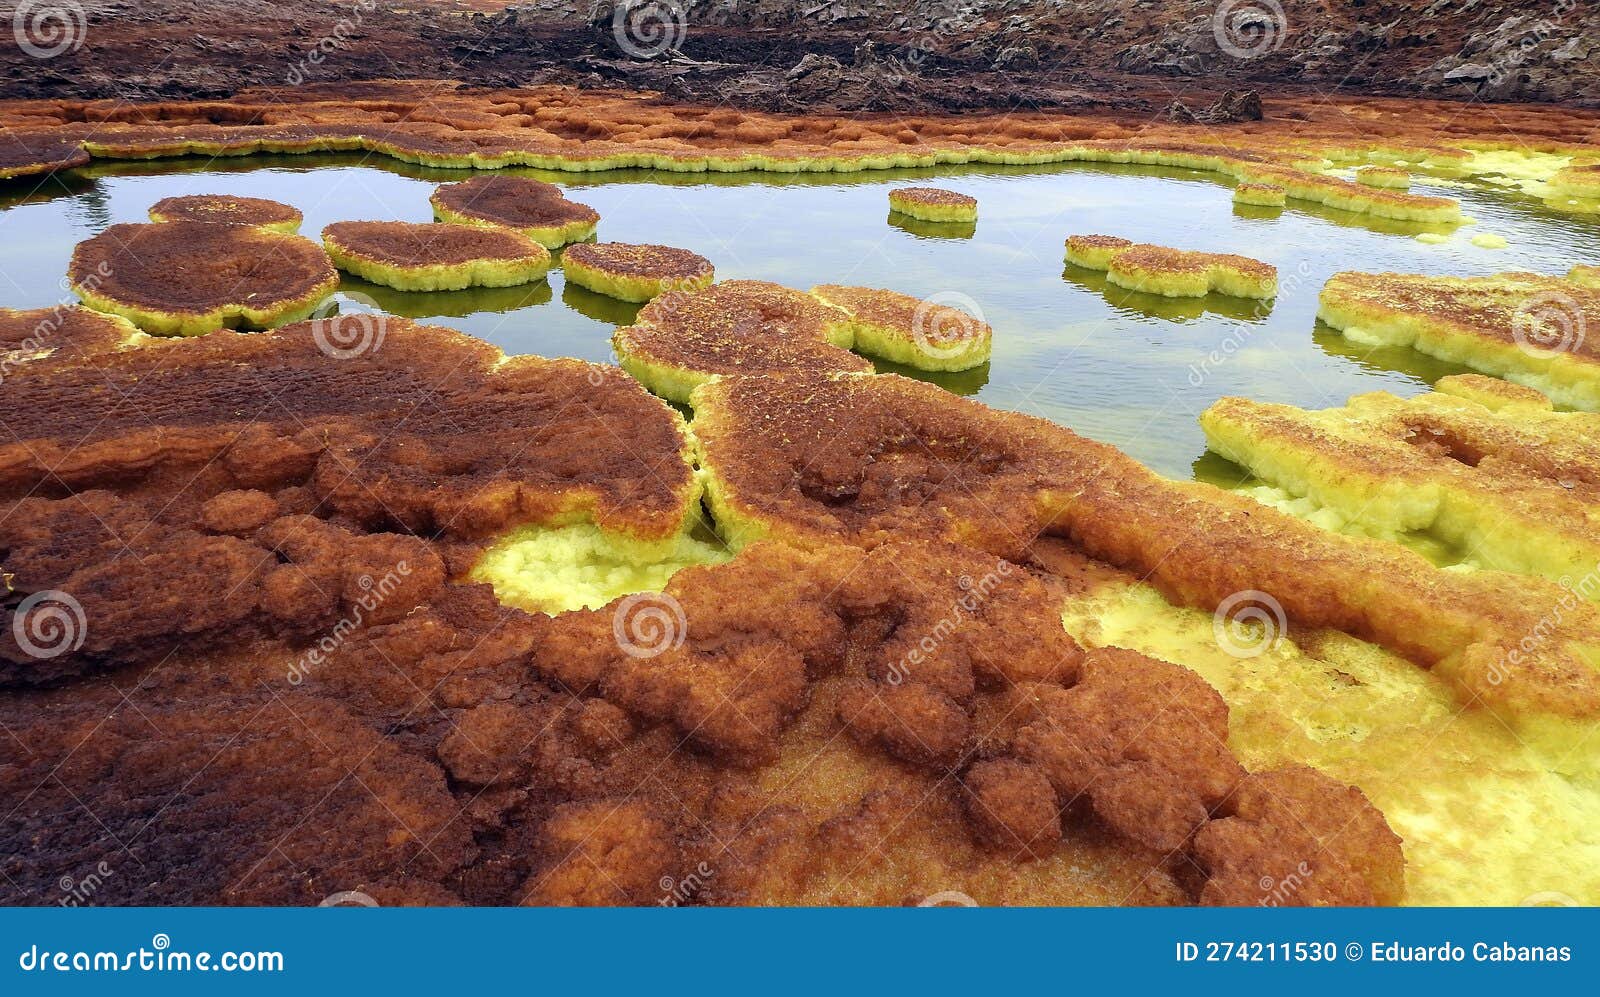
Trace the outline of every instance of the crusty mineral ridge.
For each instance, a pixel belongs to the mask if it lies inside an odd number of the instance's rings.
[[[117,353],[40,359],[18,366],[6,380],[8,442],[0,447],[0,499],[6,509],[1,547],[12,592],[64,591],[95,624],[72,654],[29,656],[9,626],[0,640],[6,681],[34,682],[161,653],[186,641],[218,639],[245,623],[272,631],[330,625],[365,593],[357,585],[403,558],[414,564],[404,590],[440,581],[444,569],[417,539],[387,536],[379,545],[363,533],[393,529],[468,543],[523,524],[589,521],[645,546],[673,541],[699,498],[682,419],[618,371],[569,360],[505,359],[494,348],[456,332],[391,318],[356,316],[301,324],[258,336],[227,333]],[[266,532],[273,522],[316,512],[327,519],[294,522],[329,532],[316,557]]]
[[[692,171],[718,170],[836,171],[973,162],[1030,163],[1075,161],[1164,164],[1206,170],[1226,180],[1276,184],[1293,198],[1383,217],[1435,223],[1459,222],[1459,205],[1451,199],[1373,188],[1320,173],[1330,163],[1406,162],[1420,167],[1470,170],[1477,148],[1515,148],[1594,156],[1587,124],[1554,108],[1474,108],[1409,100],[1269,101],[1265,121],[1227,126],[1151,123],[1147,115],[1032,113],[947,116],[795,116],[673,105],[653,95],[549,86],[507,90],[465,90],[444,82],[351,84],[242,93],[230,101],[128,105],[114,102],[23,101],[0,104],[0,174],[22,175],[82,164],[82,157],[146,159],[167,156],[364,150],[426,165],[488,169],[517,166],[585,171],[631,166]],[[1583,193],[1585,174],[1573,173],[1573,190]]]
[[[197,335],[223,328],[264,328],[307,317],[337,286],[338,277],[321,246],[303,238],[259,227],[190,221],[173,221],[163,223],[114,225],[76,246],[67,272],[73,291],[92,308],[126,317],[146,331],[157,334]]]
[[[848,352],[853,340],[850,315],[804,292],[763,281],[738,280],[720,283],[700,291],[672,291],[655,299],[640,311],[633,325],[617,329],[612,339],[622,367],[662,398],[685,404],[694,388],[714,376],[807,370],[826,371],[872,371],[871,363]]]
[[[1222,398],[1200,417],[1212,449],[1250,470],[1257,477],[1311,502],[1364,533],[1396,540],[1419,534],[1466,553],[1468,562],[1497,569],[1535,574],[1571,584],[1592,574],[1600,563],[1600,522],[1592,511],[1600,496],[1600,414],[1553,412],[1550,400],[1536,391],[1478,374],[1442,378],[1435,391],[1407,400],[1382,391],[1353,397],[1346,406],[1317,412],[1238,398]],[[1594,581],[1583,597],[1600,598],[1600,581]]]
[[[978,214],[978,201],[973,197],[944,189],[928,187],[907,187],[890,191],[889,200],[891,209],[921,220],[935,222],[971,223],[976,221]]]
[[[1600,289],[1585,283],[1582,270],[1566,279],[1516,272],[1477,277],[1342,272],[1331,277],[1320,294],[1319,318],[1359,344],[1404,346],[1538,389],[1559,404],[1600,412],[1600,338],[1589,333],[1600,326]]]
[[[1568,601],[1566,590],[1545,580],[1492,571],[1448,573],[1392,543],[1332,534],[1251,500],[1204,485],[1165,480],[1113,448],[1092,443],[1055,424],[952,397],[936,387],[891,375],[798,374],[713,380],[693,394],[694,426],[707,472],[707,498],[720,530],[735,546],[766,537],[805,547],[848,540],[871,548],[902,535],[947,538],[1009,557],[1020,557],[1040,534],[1065,535],[1092,556],[1143,575],[1178,601],[1210,610],[1237,592],[1266,591],[1303,625],[1339,629],[1382,644],[1452,680],[1462,695],[1512,716],[1593,716],[1600,708],[1600,674],[1590,662],[1600,645],[1600,613],[1585,605],[1550,621],[1546,608]]]

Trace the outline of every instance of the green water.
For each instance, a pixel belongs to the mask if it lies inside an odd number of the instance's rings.
[[[1381,389],[1412,395],[1456,368],[1407,350],[1360,348],[1315,321],[1317,293],[1328,276],[1341,269],[1475,275],[1516,268],[1554,274],[1596,259],[1600,222],[1551,214],[1535,202],[1496,190],[1415,185],[1414,191],[1457,197],[1479,222],[1435,247],[1411,238],[1426,227],[1373,220],[1293,202],[1288,210],[1234,208],[1229,188],[1202,174],[1175,169],[1073,165],[871,172],[847,175],[688,175],[627,171],[582,175],[511,171],[557,182],[601,213],[600,240],[669,243],[712,259],[720,279],[758,278],[803,288],[826,282],[886,287],[921,297],[956,294],[972,299],[995,330],[993,360],[975,371],[929,378],[989,404],[1045,417],[1129,452],[1164,473],[1226,482],[1240,478],[1238,469],[1206,453],[1196,416],[1227,394],[1318,408],[1339,405],[1351,394]],[[471,171],[430,170],[358,155],[98,164],[45,180],[0,187],[0,307],[44,307],[64,300],[63,277],[73,245],[116,222],[145,221],[148,205],[165,196],[195,193],[231,193],[272,198],[298,206],[313,237],[329,222],[357,219],[428,221],[431,186],[471,176]],[[342,290],[368,297],[386,311],[467,331],[508,351],[614,362],[608,336],[638,308],[566,284],[556,269],[547,282],[516,288],[433,293],[402,293],[348,278]],[[1170,300],[1109,287],[1101,274],[1063,266],[1063,240],[1074,233],[1105,233],[1182,248],[1242,253],[1277,265],[1283,292],[1269,305],[1226,298]],[[931,180],[979,198],[981,217],[976,227],[950,229],[888,214],[887,189],[909,179]],[[1476,231],[1504,235],[1511,247],[1486,251],[1467,242]]]

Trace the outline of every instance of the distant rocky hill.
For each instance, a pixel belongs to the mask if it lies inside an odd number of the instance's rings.
[[[1525,5],[1492,0],[1079,0],[533,0],[509,5],[486,0],[228,0],[3,0],[0,11],[27,41],[20,9],[54,11],[77,43],[39,58],[57,44],[0,48],[0,84],[5,96],[207,97],[261,84],[403,76],[502,85],[547,81],[586,83],[623,82],[691,98],[781,109],[875,110],[1147,103],[1159,109],[1176,99],[1205,102],[1226,89],[1405,93],[1494,100],[1600,102],[1600,22],[1588,0]]]

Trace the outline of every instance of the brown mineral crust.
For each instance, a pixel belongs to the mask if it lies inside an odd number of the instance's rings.
[[[548,259],[548,252],[528,238],[509,230],[457,224],[361,221],[330,223],[321,234],[348,252],[383,263],[407,267],[457,265],[478,260],[521,260],[532,257]]]
[[[871,742],[838,737],[841,688],[885,671],[897,621],[922,621],[965,591],[959,580],[995,559],[948,545],[905,544],[871,555],[846,547],[812,554],[759,545],[727,565],[682,571],[671,583],[688,621],[682,654],[638,666],[611,655],[613,607],[536,620],[495,603],[485,586],[448,586],[393,622],[374,621],[348,631],[324,658],[298,657],[296,682],[284,670],[296,653],[274,639],[236,643],[225,656],[186,654],[180,667],[158,662],[129,676],[82,679],[65,688],[0,695],[0,719],[25,748],[25,762],[0,769],[8,796],[25,801],[0,827],[12,900],[37,903],[54,894],[56,879],[106,850],[101,834],[76,816],[87,805],[149,870],[103,903],[314,903],[338,890],[363,890],[383,902],[562,903],[912,903],[950,883],[997,902],[1190,903],[1161,854],[1067,813],[1053,848],[1037,783],[1002,758],[968,772],[964,788],[943,766],[907,765]],[[707,703],[729,694],[759,723],[790,694],[766,695],[757,650],[787,656],[798,677],[799,705],[771,726],[764,764],[685,748],[682,723],[700,723]],[[1004,656],[1027,635],[978,611],[958,627],[964,660]],[[1106,700],[1107,716],[1089,715],[1088,700],[1078,716],[1090,730],[1123,729],[1166,745],[1186,728],[1148,735],[1126,722],[1135,705]],[[578,698],[538,680],[565,671],[576,656],[580,672],[607,671]],[[993,838],[995,820],[1027,831],[1035,862]],[[975,680],[974,706],[1013,694],[993,670]],[[875,595],[872,580],[904,569],[910,577],[894,596]],[[1258,873],[1222,839],[1212,862]],[[1243,795],[1235,813],[1274,831],[1279,814],[1257,815]],[[972,790],[988,800],[994,815],[974,816]],[[701,704],[678,716],[670,699],[679,695]],[[747,696],[727,684],[742,674],[756,690]],[[997,608],[1009,589],[982,589]],[[1365,867],[1346,865],[1327,874],[1362,875]],[[712,729],[744,732],[711,715]],[[328,539],[307,523],[310,546]],[[120,707],[127,688],[139,709]]]
[[[161,222],[188,221],[257,226],[299,224],[303,216],[299,210],[291,206],[267,199],[224,194],[206,194],[168,197],[156,202],[148,211],[152,220]]]
[[[372,528],[480,539],[516,525],[590,511],[603,526],[651,539],[670,537],[682,522],[693,486],[680,419],[621,373],[574,361],[518,358],[501,363],[498,351],[461,333],[390,317],[351,316],[305,323],[258,335],[224,333],[118,355],[116,364],[32,363],[8,378],[6,423],[15,441],[0,447],[0,495],[25,496],[41,482],[79,490],[113,479],[121,490],[162,492],[171,502],[196,504],[225,489],[309,487],[327,511]],[[318,345],[349,341],[371,347],[346,359],[332,360]]]
[[[988,324],[959,309],[894,291],[874,288],[827,284],[814,287],[811,293],[826,302],[846,310],[858,321],[900,331],[914,339],[920,336],[934,339],[939,347],[949,348],[970,339],[983,339],[992,336],[992,329]]]
[[[0,362],[6,375],[16,366],[49,356],[60,357],[107,353],[121,348],[137,330],[124,320],[79,306],[58,307],[24,310],[0,309]]]
[[[562,260],[570,260],[610,274],[674,281],[709,279],[714,270],[710,261],[688,250],[654,244],[592,243],[576,243],[562,250]]]
[[[69,277],[75,287],[87,287],[97,294],[141,311],[203,315],[225,307],[245,305],[258,310],[302,298],[322,286],[336,284],[337,276],[321,247],[303,238],[247,226],[188,221],[116,224],[76,246],[69,267]]]
[[[1052,485],[1061,450],[1056,442],[1060,427],[950,399],[936,388],[894,375],[828,377],[798,374],[734,378],[708,385],[697,392],[695,428],[713,473],[727,482],[729,510],[718,518],[756,521],[776,539],[804,546],[848,541],[870,548],[898,536],[937,537],[970,544],[1004,557],[1019,557],[1042,528],[1039,495]],[[1085,462],[1094,467],[1115,452],[1100,456],[1088,445]]]
[[[80,140],[70,128],[12,129],[0,129],[0,182],[16,177],[42,174],[87,165],[91,156],[82,148]]]
[[[432,197],[435,204],[458,214],[515,229],[554,227],[575,222],[599,222],[600,214],[586,205],[568,200],[561,187],[531,178],[495,175],[478,177],[437,188]]]
[[[1202,904],[1227,906],[1290,905],[1321,906],[1396,905],[1404,898],[1404,860],[1400,839],[1359,789],[1344,785],[1312,769],[1298,766],[1247,775],[1195,839],[1194,858],[1210,874],[1200,894]]]
[[[1098,819],[1122,835],[1165,853],[1180,850],[1243,776],[1243,770],[1226,746],[1228,709],[1217,692],[1190,670],[1122,649],[1104,648],[1091,651],[1082,664],[1082,679],[1072,686],[1036,685],[1021,689],[1023,718],[1011,750],[1043,772],[1065,806],[1083,800]]]
[[[673,291],[660,296],[640,310],[634,325],[618,330],[614,339],[620,352],[650,362],[711,374],[753,374],[788,371],[871,372],[870,362],[828,342],[829,336],[848,322],[847,314],[803,292],[762,281],[737,280],[720,283],[699,291]]]
[[[968,794],[967,809],[976,836],[1000,850],[1044,858],[1055,850],[1062,837],[1062,815],[1057,795],[1045,771],[1038,766],[1008,758],[976,762],[965,774],[962,781]]]
[[[0,894],[6,903],[54,903],[62,894],[57,882],[106,865],[111,871],[92,900],[97,904],[318,904],[333,893],[348,890],[443,899],[439,880],[476,853],[438,768],[406,752],[332,702],[244,688],[170,699],[145,694],[131,707],[113,686],[73,687],[44,697],[11,695],[0,701],[0,716],[24,746],[0,771],[0,791],[9,802],[0,826],[4,847]]]

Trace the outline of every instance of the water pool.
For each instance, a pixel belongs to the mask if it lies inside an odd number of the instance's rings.
[[[598,237],[604,241],[657,242],[691,249],[714,261],[719,279],[758,278],[802,288],[829,282],[885,287],[919,296],[962,296],[996,329],[993,359],[984,367],[954,375],[913,374],[992,405],[1048,418],[1125,450],[1163,473],[1233,484],[1244,472],[1207,452],[1197,417],[1212,401],[1230,394],[1315,408],[1339,405],[1351,394],[1382,389],[1409,396],[1459,368],[1407,350],[1360,347],[1315,320],[1318,293],[1328,276],[1343,269],[1470,275],[1517,269],[1556,274],[1593,259],[1600,221],[1551,213],[1537,201],[1485,185],[1419,178],[1413,191],[1457,197],[1476,222],[1434,246],[1414,239],[1429,226],[1372,219],[1296,202],[1284,211],[1233,206],[1230,189],[1207,174],[1169,168],[1068,164],[807,175],[682,175],[629,170],[590,174],[506,170],[558,183],[602,214]],[[338,220],[431,220],[428,196],[434,185],[471,176],[471,171],[427,169],[358,154],[93,164],[83,169],[0,188],[0,307],[45,307],[70,299],[62,282],[73,245],[115,223],[146,220],[147,208],[162,197],[195,193],[229,193],[272,198],[300,208],[308,237]],[[547,282],[512,288],[432,293],[400,292],[344,277],[341,308],[367,307],[467,331],[508,351],[613,362],[610,332],[631,320],[638,308],[570,285],[553,269]],[[1266,305],[1223,297],[1169,300],[1107,285],[1102,274],[1063,265],[1063,239],[1074,233],[1105,233],[1182,248],[1243,253],[1278,266],[1282,291]],[[888,216],[887,189],[912,180],[937,183],[978,197],[981,221],[971,230],[932,227]],[[1490,251],[1468,241],[1479,231],[1506,237],[1509,248]]]

